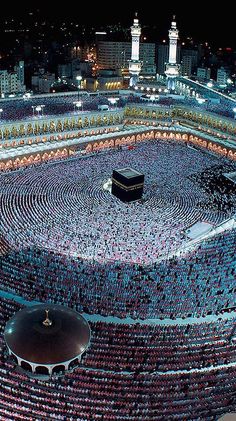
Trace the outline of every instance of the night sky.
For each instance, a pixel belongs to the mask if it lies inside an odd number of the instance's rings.
[[[137,7],[137,2],[127,0],[113,1],[96,0],[85,2],[80,2],[71,1],[67,6],[67,2],[58,1],[57,5],[43,0],[37,2],[20,2],[13,8],[11,3],[1,5],[1,18],[18,16],[26,19],[29,11],[34,12],[35,16],[39,13],[42,18],[49,18],[54,21],[63,19],[77,21],[82,24],[93,24],[98,30],[101,24],[113,24],[119,22],[129,27],[131,23],[136,10],[140,20],[141,26],[148,25],[156,25],[158,33],[163,34],[167,32],[173,14],[175,14],[177,19],[177,25],[180,31],[180,36],[191,36],[200,41],[207,41],[216,43],[220,46],[236,46],[235,23],[234,11],[227,5],[224,7],[217,7],[216,2],[213,8],[210,3],[207,5],[209,10],[205,10],[203,6],[203,2],[186,2],[181,1],[149,2],[143,2],[143,7]],[[36,9],[41,9],[37,12],[36,13]]]

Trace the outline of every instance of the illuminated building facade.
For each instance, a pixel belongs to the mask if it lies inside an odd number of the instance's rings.
[[[139,75],[141,71],[141,62],[139,59],[139,48],[140,42],[141,28],[139,24],[139,20],[137,18],[137,14],[134,19],[133,25],[131,28],[132,41],[131,54],[131,59],[129,63],[129,67],[130,81],[129,85],[132,87],[136,85],[138,80]]]
[[[178,63],[177,65],[177,46],[178,34],[178,30],[176,25],[175,16],[174,16],[171,24],[171,28],[169,31],[169,59],[167,65],[166,63],[166,68],[165,72],[167,79],[167,85],[169,90],[174,90],[175,88],[175,83],[176,79],[179,75],[180,67]]]

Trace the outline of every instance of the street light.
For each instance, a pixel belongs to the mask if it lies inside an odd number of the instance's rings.
[[[3,113],[3,109],[1,107],[0,110],[0,119],[2,114]]]
[[[117,100],[118,102],[119,98],[111,97],[109,98],[108,99],[108,100],[111,104],[112,105],[115,107],[117,104]]]
[[[35,115],[35,111],[33,110],[36,110],[38,114],[37,116],[39,117],[40,116],[40,112],[41,112],[41,116],[43,116],[43,110],[45,106],[46,105],[40,104],[42,105],[32,106],[33,112],[33,116]]]
[[[26,93],[23,95],[23,99],[26,100],[30,99],[31,95],[31,93]]]
[[[204,99],[206,98],[196,97],[196,101],[201,105],[206,102],[206,99]]]
[[[39,114],[41,110],[41,106],[39,105],[35,107],[35,109],[38,113],[38,118],[39,116]]]
[[[82,101],[75,101],[74,103],[73,101],[74,109],[75,112],[77,107],[77,110],[79,110],[80,106],[83,112],[82,103]]]
[[[43,117],[43,112],[45,105],[43,104],[40,105],[41,109],[41,114]]]
[[[76,79],[78,83],[78,99],[80,99],[80,95],[81,85],[82,77],[83,76],[80,75],[76,76]]]
[[[233,108],[234,115],[234,119],[236,119],[236,107]]]

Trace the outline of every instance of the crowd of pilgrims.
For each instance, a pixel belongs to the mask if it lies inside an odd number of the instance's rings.
[[[216,165],[207,170],[200,174],[193,174],[190,178],[199,184],[208,194],[208,200],[200,202],[199,204],[202,208],[206,209],[210,207],[214,210],[223,212],[227,216],[230,211],[235,212],[236,194],[236,180],[235,182],[227,177],[230,173],[236,171],[233,165],[227,164],[229,165]]]
[[[235,210],[234,190],[219,190],[219,178],[225,172],[234,172],[235,164],[179,144],[166,141],[149,141],[131,150],[120,150],[23,169],[0,175],[1,239],[0,277],[2,290],[33,300],[63,304],[82,312],[107,316],[131,317],[137,321],[133,324],[98,321],[91,322],[91,343],[79,367],[63,376],[56,374],[47,379],[29,376],[19,368],[8,354],[4,342],[3,334],[6,321],[23,306],[6,298],[0,297],[0,420],[118,421],[184,421],[214,421],[222,414],[235,410],[236,369],[235,364],[235,318],[230,312],[235,309],[236,247],[236,230],[228,230],[190,249],[183,249],[179,256],[175,253],[180,247],[187,246],[183,232],[192,223],[203,220],[216,224],[231,216]],[[111,175],[114,168],[131,167],[145,173],[145,187],[143,200],[132,204],[124,204],[102,189],[102,185]],[[142,325],[136,319],[189,317],[195,315],[197,323],[153,324],[146,320]],[[221,194],[231,202],[227,209],[221,208]],[[213,194],[217,199],[217,206],[209,200]],[[211,314],[219,315],[217,320],[209,320]],[[198,204],[208,202],[209,206],[205,209]],[[199,316],[205,316],[201,322]]]
[[[42,113],[47,116],[71,113],[75,112],[76,107],[75,103],[82,100],[82,108],[77,109],[76,113],[83,111],[98,111],[98,104],[107,104],[110,108],[114,108],[108,100],[109,96],[103,94],[102,92],[96,96],[88,94],[82,91],[78,94],[75,90],[74,94],[70,93],[45,95],[35,96],[24,98],[5,99],[1,106],[3,110],[1,114],[1,122],[7,122],[28,119],[29,117],[37,119],[42,117]],[[146,102],[142,95],[137,95],[137,93],[131,93],[128,95],[116,95],[117,98],[116,107],[123,107],[128,103],[138,103],[140,104],[171,107],[180,105],[193,107],[203,111],[207,111],[224,116],[234,118],[233,106],[231,101],[221,98],[220,102],[212,102],[209,100],[202,104],[198,103],[195,98],[191,97],[187,98],[187,97],[182,98],[177,96],[176,98],[166,95],[161,96],[158,100]],[[37,112],[35,107],[43,105],[43,111]]]
[[[193,150],[181,144],[164,141],[151,141],[138,145],[133,151],[123,150],[101,154],[96,156],[44,165],[1,175],[2,242],[2,246],[9,250],[2,257],[0,276],[4,289],[17,292],[27,298],[68,304],[81,311],[136,318],[173,317],[214,313],[234,306],[235,286],[235,230],[229,230],[190,249],[185,249],[187,240],[183,233],[190,224],[202,220],[216,224],[231,216],[236,204],[231,197],[232,206],[227,211],[210,207],[211,195],[192,178],[203,179],[212,167],[217,178],[217,169],[233,170],[235,166],[224,159]],[[102,189],[102,185],[111,176],[113,168],[132,167],[145,174],[145,188],[142,202],[125,204]],[[200,209],[199,202],[208,200],[210,206],[206,209]],[[183,251],[177,256],[180,246]]]
[[[78,93],[74,91],[74,94],[55,94],[48,96],[30,97],[26,99],[21,98],[9,99],[5,99],[2,105],[1,121],[8,122],[18,120],[23,120],[30,117],[36,120],[42,116],[42,114],[47,116],[52,115],[57,115],[71,113],[75,112],[75,104],[78,100],[82,101],[82,108],[77,109],[76,113],[83,111],[88,111],[97,110],[99,104],[110,104],[106,96],[90,97],[89,95],[85,95],[78,97]],[[35,107],[44,105],[43,112],[37,112]],[[124,105],[120,99],[120,103],[116,103],[118,107]]]
[[[126,419],[130,421],[160,421],[164,419],[172,421],[213,421],[226,412],[235,411],[235,394],[236,370],[233,363],[235,359],[235,347],[232,341],[232,333],[235,328],[235,318],[195,324],[177,325],[172,326],[162,325],[118,324],[102,322],[90,322],[92,338],[88,351],[84,354],[79,367],[63,376],[59,374],[54,374],[48,378],[28,376],[23,370],[17,367],[13,359],[9,357],[3,339],[3,333],[7,320],[23,306],[11,300],[0,298],[0,379],[1,383],[0,396],[0,418],[4,420],[18,420],[39,421],[43,420],[80,421],[122,421]]]
[[[25,98],[4,99],[1,106],[3,110],[1,114],[1,122],[7,123],[7,122],[19,120],[31,119],[36,121],[44,116],[51,116],[78,113],[89,111],[97,111],[99,104],[108,105],[110,109],[124,107],[129,102],[142,103],[142,101],[139,97],[132,94],[128,96],[118,96],[117,99],[116,105],[111,105],[110,101],[108,100],[109,96],[101,94],[94,96],[86,95],[86,94],[74,92],[74,94],[55,94],[43,96],[43,95]],[[35,107],[43,105],[42,111],[37,112]],[[75,103],[79,101],[83,104],[78,109],[75,104]]]

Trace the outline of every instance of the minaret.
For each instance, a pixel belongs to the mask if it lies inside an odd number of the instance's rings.
[[[179,75],[180,66],[177,63],[177,49],[178,31],[175,20],[175,16],[173,16],[173,20],[171,24],[171,28],[169,31],[169,60],[167,64],[166,62],[166,68],[165,73],[167,77],[167,79],[168,89],[173,90],[175,89],[175,83],[176,79]]]
[[[139,59],[139,47],[141,31],[141,28],[139,24],[139,20],[137,18],[137,14],[136,12],[134,20],[133,25],[131,28],[132,44],[131,56],[131,60],[129,62],[129,67],[130,81],[129,86],[131,87],[136,85],[138,80],[138,77],[140,73],[141,69],[141,62]]]

